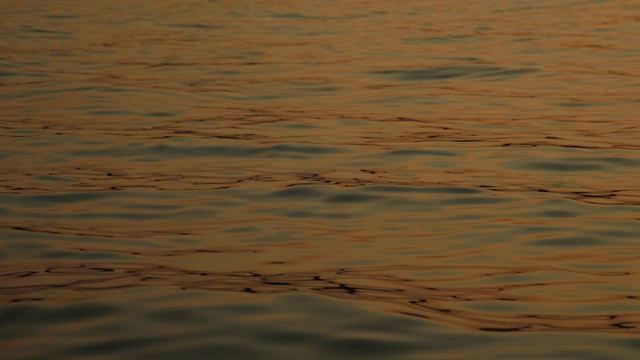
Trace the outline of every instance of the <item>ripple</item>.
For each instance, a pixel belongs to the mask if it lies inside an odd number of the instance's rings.
[[[16,300],[52,296],[49,289],[97,292],[112,289],[154,286],[177,287],[187,290],[208,290],[260,294],[285,294],[306,293],[356,301],[375,301],[398,305],[409,315],[469,326],[488,331],[540,331],[639,332],[638,327],[630,325],[637,319],[637,314],[618,314],[612,313],[564,315],[549,313],[520,313],[522,309],[538,309],[555,304],[558,286],[580,289],[582,285],[591,283],[589,277],[605,282],[632,275],[621,271],[574,270],[567,268],[556,268],[477,266],[414,266],[370,267],[329,270],[325,272],[275,273],[232,272],[228,273],[215,273],[198,270],[144,265],[120,267],[104,263],[90,266],[78,265],[0,274],[6,279],[12,278],[14,285],[0,287],[0,295]],[[501,285],[470,286],[437,286],[438,280],[431,284],[427,281],[406,276],[420,271],[436,276],[443,271],[463,271],[480,279],[501,277]],[[108,315],[117,309],[110,305],[100,305],[105,309],[94,311],[97,305],[73,306],[73,313],[64,312],[52,321],[68,321],[76,316],[83,320]],[[576,279],[538,282],[535,276],[553,270],[559,275]],[[16,320],[26,315],[16,315],[17,308],[2,317]],[[504,276],[510,274],[529,274],[529,280]],[[581,298],[567,299],[567,306],[585,301]],[[532,297],[526,293],[535,288],[538,296]],[[616,327],[623,320],[629,324],[624,328]],[[629,302],[629,298],[620,297],[616,302]],[[23,309],[35,309],[33,305],[23,305]],[[490,301],[500,306],[489,306]],[[76,281],[81,274],[84,280]],[[613,304],[607,308],[615,309]],[[475,302],[478,306],[470,307]]]

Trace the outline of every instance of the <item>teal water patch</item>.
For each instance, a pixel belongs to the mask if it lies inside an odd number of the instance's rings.
[[[137,113],[132,111],[126,110],[101,110],[103,111],[98,111],[88,112],[87,115],[112,116],[133,116],[138,115]]]
[[[437,81],[460,78],[476,80],[488,80],[495,81],[506,80],[540,71],[532,68],[513,69],[495,66],[482,66],[478,65],[472,66],[460,66],[446,66],[421,69],[395,70],[387,70],[375,72],[374,74],[391,76],[393,78],[400,81]]]
[[[221,25],[212,24],[194,23],[182,23],[180,24],[169,24],[165,25],[165,26],[173,28],[183,29],[206,30],[217,30],[225,28],[227,26]]]
[[[537,240],[529,243],[535,245],[559,248],[576,248],[596,246],[600,246],[606,244],[605,239],[592,236],[588,236],[575,236],[557,237]]]
[[[363,194],[355,193],[342,193],[344,194],[339,194],[329,197],[325,201],[329,203],[340,204],[355,203],[359,203],[370,202],[380,199],[382,197]]]
[[[77,182],[77,180],[75,179],[66,178],[58,176],[44,175],[42,176],[38,176],[34,177],[34,179],[46,182],[63,183]]]
[[[430,187],[377,185],[370,185],[361,187],[345,189],[337,191],[331,186],[296,186],[266,194],[267,198],[275,198],[283,200],[300,201],[316,201],[320,200],[334,204],[367,202],[379,200],[392,201],[404,198],[416,199],[413,194],[434,195],[420,198],[424,200],[437,201],[443,204],[459,205],[477,203],[496,203],[509,201],[505,198],[491,197],[489,192],[471,188],[459,187]],[[437,195],[470,195],[467,197],[442,197]]]
[[[316,186],[296,186],[280,190],[267,194],[267,197],[272,198],[283,200],[303,201],[316,200],[329,196],[330,192]]]
[[[35,152],[29,151],[19,150],[3,149],[3,150],[0,154],[0,160],[8,160],[14,158],[21,159],[19,158],[27,157],[33,154]]]
[[[65,15],[56,14],[54,15],[49,15],[43,16],[46,18],[62,20],[71,19],[78,19],[86,17],[85,15],[69,15],[65,14]]]
[[[88,202],[110,198],[120,197],[122,195],[111,191],[110,193],[93,191],[94,192],[73,192],[58,194],[26,195],[0,195],[0,199],[6,204],[11,204],[27,208],[34,208],[51,206],[65,204],[70,204],[84,202]]]
[[[509,198],[499,197],[479,196],[477,197],[450,197],[439,199],[438,198],[438,202],[445,205],[462,206],[486,206],[505,203],[515,201],[518,199],[514,198]]]
[[[19,99],[28,98],[32,101],[40,101],[44,99],[49,99],[53,96],[57,94],[66,93],[83,93],[94,90],[94,87],[76,87],[72,88],[68,88],[62,89],[58,88],[50,89],[42,89],[44,90],[37,89],[23,90],[11,92],[7,92],[6,94],[0,95],[0,99],[5,100],[15,100]],[[36,76],[33,77],[46,77],[51,76],[46,74],[39,74]]]
[[[111,157],[115,158],[128,157],[136,158],[140,161],[162,161],[174,158],[207,157],[236,157],[243,158],[252,157],[306,159],[311,157],[346,152],[344,148],[336,146],[324,146],[301,144],[282,144],[267,146],[227,145],[193,146],[163,145],[144,145],[140,143],[132,144],[101,149],[82,151],[73,151],[68,155],[76,157]]]
[[[542,211],[537,214],[541,217],[554,218],[570,218],[579,216],[580,214],[574,211],[562,210],[545,210],[547,211]]]
[[[640,159],[625,157],[614,157],[610,156],[596,157],[591,156],[579,157],[563,157],[551,159],[536,158],[531,156],[524,156],[517,160],[506,163],[509,168],[533,170],[547,172],[592,172],[611,171],[615,172],[626,171],[635,171],[640,165]]]
[[[457,155],[455,152],[443,150],[436,150],[414,149],[402,149],[400,150],[394,150],[384,153],[383,156],[396,157],[406,157],[411,156],[409,157],[426,156],[424,157],[433,156],[453,156]]]
[[[406,310],[406,314],[376,311],[345,300],[302,294],[259,297],[248,293],[238,294],[239,302],[221,302],[217,294],[187,289],[179,293],[182,297],[170,296],[166,293],[143,292],[128,302],[113,300],[106,302],[94,300],[61,305],[46,305],[36,302],[11,304],[0,310],[0,319],[4,325],[0,330],[3,339],[19,339],[29,333],[38,346],[17,341],[9,342],[6,349],[19,358],[93,358],[107,355],[112,359],[144,358],[163,359],[189,358],[194,360],[215,358],[236,359],[359,359],[386,358],[403,359],[448,358],[459,359],[468,358],[469,354],[482,354],[482,358],[501,359],[537,359],[541,357],[573,359],[629,359],[639,352],[638,341],[591,334],[536,333],[506,334],[500,331],[480,333],[437,324],[426,319],[410,316],[412,310]],[[120,289],[111,291],[131,299],[133,292]]]
[[[176,116],[180,114],[176,112],[158,111],[153,111],[155,112],[150,112],[146,114],[147,116],[154,117],[162,118]]]
[[[477,41],[477,37],[468,35],[453,35],[455,36],[439,37],[413,38],[404,40],[406,43],[414,45],[435,44],[444,44],[466,42],[470,42]],[[452,58],[458,60],[476,61],[480,59],[474,58]]]
[[[470,195],[486,194],[489,192],[473,188],[445,186],[426,186],[422,187],[414,186],[403,186],[381,185],[366,186],[366,191],[392,193],[413,193],[436,194],[441,194],[445,195],[447,194]]]
[[[292,12],[286,13],[275,13],[271,14],[271,17],[279,19],[304,20],[350,20],[369,17],[372,15],[360,14],[347,15],[335,16],[323,16],[312,14],[314,15]]]
[[[38,28],[27,25],[26,25],[22,27],[22,32],[34,33],[39,34],[43,34],[64,35],[71,35],[74,33],[67,31],[53,30],[41,28]]]
[[[43,325],[59,325],[63,323],[70,323],[88,321],[111,316],[122,310],[122,308],[114,303],[96,302],[87,302],[56,306],[50,305],[18,304],[5,308],[0,311],[0,321],[6,325],[11,325],[19,327],[23,324],[30,322],[37,322]]]

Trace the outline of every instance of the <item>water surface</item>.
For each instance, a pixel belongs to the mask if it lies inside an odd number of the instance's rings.
[[[441,1],[236,1],[165,0],[149,2],[22,1],[3,5],[0,29],[0,278],[0,349],[14,359],[72,358],[258,358],[539,359],[630,359],[640,355],[640,181],[640,91],[639,8],[630,1],[483,1],[460,3]]]

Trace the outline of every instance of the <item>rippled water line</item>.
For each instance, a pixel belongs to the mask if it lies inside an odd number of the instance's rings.
[[[552,296],[546,299],[539,294],[550,294],[568,284],[602,284],[608,277],[635,276],[629,273],[617,271],[584,271],[547,267],[531,267],[511,268],[469,265],[453,267],[438,266],[337,269],[318,273],[285,273],[263,274],[248,272],[214,273],[142,264],[135,266],[128,264],[101,264],[99,268],[88,265],[67,265],[55,268],[7,273],[1,275],[8,281],[19,278],[29,278],[37,284],[2,288],[3,298],[10,302],[56,301],[54,297],[49,297],[48,292],[59,287],[72,292],[99,291],[134,287],[157,286],[194,290],[236,291],[260,294],[312,293],[358,301],[374,301],[402,305],[407,309],[398,311],[406,315],[452,323],[479,330],[496,331],[576,331],[599,332],[638,332],[638,316],[624,312],[616,313],[585,314],[578,311],[575,315],[564,312],[559,314],[541,313],[515,313],[497,308],[494,314],[458,309],[460,303],[488,303],[492,302],[520,304],[525,308],[535,309],[530,303],[558,301]],[[404,273],[452,272],[465,274],[474,273],[475,279],[521,275],[535,276],[538,272],[557,272],[578,275],[590,275],[584,280],[519,283],[514,283],[495,286],[447,287],[433,286],[448,281],[437,275],[433,280],[403,278]],[[569,300],[566,306],[579,308],[582,303],[595,303],[604,302],[610,304],[638,301],[638,296],[621,294],[616,297],[600,298],[594,297]],[[220,253],[237,253],[241,250],[203,251],[156,253],[156,256],[183,256],[193,252]],[[519,295],[518,291],[526,291],[535,288],[538,295]]]

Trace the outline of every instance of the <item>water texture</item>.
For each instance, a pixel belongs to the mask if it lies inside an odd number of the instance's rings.
[[[364,1],[360,0],[310,1],[33,1],[0,1],[0,301],[0,349],[7,359],[212,359],[371,359],[548,359],[630,359],[640,356],[640,170],[640,8],[635,1]]]

